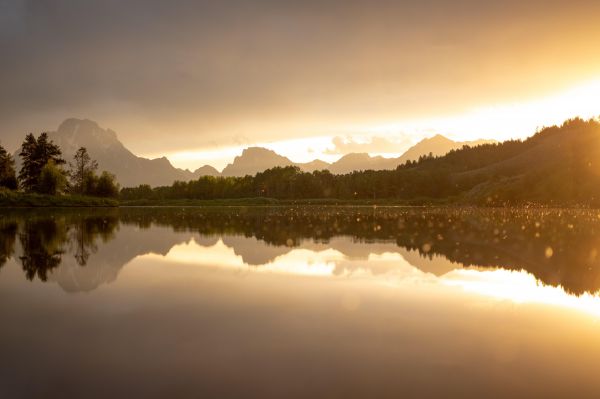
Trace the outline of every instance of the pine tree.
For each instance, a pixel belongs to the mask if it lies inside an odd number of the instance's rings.
[[[18,177],[22,187],[27,191],[33,191],[37,184],[37,180],[41,171],[41,167],[38,167],[35,157],[35,154],[37,142],[33,134],[29,133],[25,138],[25,139],[21,146],[21,151],[19,154],[22,160],[22,165]]]
[[[23,162],[23,166],[19,172],[19,180],[22,186],[26,191],[33,192],[39,191],[39,180],[42,170],[50,160],[57,168],[66,162],[61,157],[62,154],[60,148],[49,139],[47,133],[41,133],[37,140],[31,133],[26,136],[21,148],[20,156]]]
[[[18,183],[16,178],[16,174],[14,166],[14,160],[12,156],[0,145],[0,187],[4,187],[9,189],[14,190],[18,188]]]

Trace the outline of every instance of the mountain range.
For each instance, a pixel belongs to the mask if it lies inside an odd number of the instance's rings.
[[[118,182],[123,186],[136,186],[140,184],[148,184],[155,186],[172,184],[175,180],[188,181],[203,175],[220,174],[217,170],[207,165],[192,172],[188,170],[175,168],[166,157],[151,159],[136,156],[120,142],[115,132],[109,129],[103,129],[96,122],[86,119],[80,119],[70,118],[61,123],[57,130],[49,133],[49,137],[60,147],[63,153],[63,158],[70,161],[79,147],[86,147],[91,157],[98,161],[100,170],[106,170],[116,175]]]
[[[399,157],[393,158],[387,158],[380,156],[372,156],[367,153],[350,153],[343,156],[338,160],[332,163],[328,163],[317,159],[307,163],[294,163],[289,158],[282,156],[271,150],[259,147],[250,147],[244,150],[240,156],[235,157],[234,161],[226,166],[221,174],[225,176],[243,176],[247,174],[252,175],[273,167],[297,166],[302,170],[308,172],[327,169],[334,174],[345,174],[362,170],[384,170],[395,169],[398,165],[417,160],[422,156],[430,154],[434,156],[441,156],[453,150],[461,148],[466,145],[475,146],[496,142],[492,140],[480,140],[464,142],[457,142],[438,134],[430,138],[423,139],[412,147]]]
[[[86,119],[69,118],[59,125],[57,130],[49,133],[50,138],[60,147],[66,160],[71,160],[78,148],[86,147],[91,157],[98,161],[99,168],[115,174],[121,186],[128,187],[146,184],[153,186],[171,185],[175,181],[190,181],[206,175],[213,176],[237,176],[252,175],[277,166],[298,166],[301,170],[309,172],[326,169],[335,174],[345,174],[353,171],[393,169],[409,160],[416,160],[421,156],[430,154],[440,156],[466,145],[473,146],[493,142],[493,140],[480,140],[469,142],[457,142],[440,135],[425,139],[416,144],[398,158],[387,158],[380,156],[372,156],[367,153],[348,153],[335,162],[329,163],[317,159],[307,163],[296,163],[272,150],[260,147],[248,147],[220,172],[210,165],[205,165],[193,171],[174,167],[166,157],[150,159],[135,155],[123,145],[113,130],[101,128],[96,122]],[[15,156],[18,168],[19,157]]]

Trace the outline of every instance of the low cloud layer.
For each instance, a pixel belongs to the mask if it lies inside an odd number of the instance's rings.
[[[409,137],[405,136],[396,136],[394,140],[379,136],[374,136],[364,141],[362,141],[349,137],[336,136],[332,140],[332,148],[327,149],[324,153],[334,155],[352,153],[360,153],[397,154],[406,151],[413,143]]]

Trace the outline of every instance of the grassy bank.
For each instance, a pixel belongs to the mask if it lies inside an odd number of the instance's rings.
[[[114,207],[119,205],[118,201],[114,199],[68,195],[60,195],[56,196],[17,192],[4,190],[0,190],[0,207]]]
[[[289,206],[312,205],[326,205],[330,206],[341,205],[353,205],[357,206],[374,205],[384,206],[389,205],[411,206],[434,205],[446,205],[452,202],[451,200],[437,201],[429,199],[415,199],[410,201],[393,199],[357,200],[321,199],[279,199],[261,197],[257,198],[221,199],[205,200],[183,199],[161,199],[121,200],[120,206]]]
[[[491,207],[521,206],[532,207],[548,207],[585,208],[594,207],[589,204],[571,203],[546,203],[542,202],[536,203],[530,202],[521,204],[517,203],[513,204],[483,201],[476,201],[460,197],[450,197],[441,199],[417,198],[409,200],[389,199],[359,199],[355,200],[333,199],[278,199],[262,197],[247,198],[202,200],[198,199],[155,199],[121,200],[105,198],[70,195],[62,195],[54,196],[11,191],[0,189],[0,208],[55,207],[153,207],[187,207],[252,206],[401,206],[468,206]]]

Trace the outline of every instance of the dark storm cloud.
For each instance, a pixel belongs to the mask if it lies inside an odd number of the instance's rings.
[[[137,147],[147,151],[213,142],[220,128],[249,120],[316,120],[354,115],[364,119],[452,109],[462,102],[473,100],[476,90],[486,90],[490,96],[507,88],[501,74],[511,75],[518,66],[535,71],[534,59],[522,56],[527,51],[541,51],[552,46],[542,42],[550,28],[575,26],[589,39],[598,39],[596,28],[585,30],[598,7],[589,2],[556,2],[394,1],[152,1],[76,0],[34,1],[0,0],[0,133],[2,141],[14,147],[24,131],[55,127],[60,120],[70,116],[102,117],[101,124],[117,129],[125,139],[152,138]],[[165,128],[178,133],[165,140],[161,138]],[[157,128],[145,132],[134,120]],[[517,84],[528,78],[514,75]],[[236,132],[251,137],[255,132]]]

